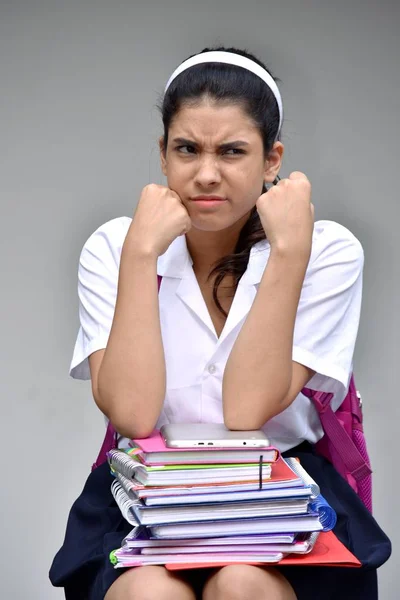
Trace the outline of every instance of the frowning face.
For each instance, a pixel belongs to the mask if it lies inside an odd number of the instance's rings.
[[[199,103],[192,105],[184,105],[172,121],[168,134],[168,146],[164,149],[161,141],[161,161],[163,172],[167,178],[168,186],[178,194],[188,211],[194,228],[206,231],[219,231],[241,221],[245,222],[261,193],[264,182],[273,181],[278,170],[276,157],[266,159],[261,134],[253,121],[239,105],[217,103],[209,99],[204,99]]]

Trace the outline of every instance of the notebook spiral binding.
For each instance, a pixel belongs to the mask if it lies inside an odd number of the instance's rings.
[[[309,537],[308,539],[308,543],[309,545],[307,551],[304,553],[306,554],[310,553],[313,549],[318,538],[320,534],[320,532],[318,531],[316,532],[312,532]]]
[[[111,467],[116,470],[127,478],[130,479],[134,478],[137,466],[130,456],[124,452],[118,449],[112,449],[108,454],[108,459]]]
[[[297,459],[292,457],[288,457],[283,459],[288,465],[295,473],[297,475],[301,478],[305,486],[310,487],[312,494],[311,498],[317,498],[320,494],[320,489],[318,485],[305,470]]]
[[[116,478],[122,486],[126,493],[130,499],[134,499],[132,496],[136,497],[134,495],[132,480],[128,478],[122,474],[118,472],[115,472],[115,476]]]
[[[132,506],[139,504],[139,501],[135,501],[129,498],[122,486],[116,478],[111,485],[111,491],[114,498],[124,518],[133,526],[137,526],[138,524],[131,510]]]

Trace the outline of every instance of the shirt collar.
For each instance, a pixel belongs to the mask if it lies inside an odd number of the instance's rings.
[[[157,265],[157,275],[178,278],[183,278],[185,272],[188,266],[192,265],[193,263],[187,248],[186,239],[185,235],[180,235],[170,245],[165,253],[158,258]]]
[[[177,237],[170,245],[166,252],[159,257],[157,264],[157,273],[161,276],[177,278],[184,278],[186,269],[193,264],[186,243],[186,237],[183,235]],[[256,244],[251,248],[249,260],[247,268],[241,280],[243,283],[251,285],[260,283],[270,252],[270,246],[267,240],[262,240]]]
[[[241,280],[242,281],[247,284],[259,284],[262,278],[270,253],[270,243],[265,239],[252,246],[249,258],[248,266]]]

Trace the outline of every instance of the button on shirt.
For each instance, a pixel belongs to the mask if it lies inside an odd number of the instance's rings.
[[[158,260],[157,271],[162,278],[159,294],[160,318],[167,373],[166,397],[157,427],[168,422],[223,422],[222,401],[222,380],[227,359],[254,300],[269,257],[270,247],[266,239],[252,247],[247,268],[238,285],[224,328],[218,337],[194,273],[185,237],[180,235]],[[317,372],[306,387],[333,393],[332,406],[335,411],[345,397],[352,369],[352,361],[360,314],[362,286],[363,250],[358,240],[344,227],[332,221],[315,222],[311,255],[305,277],[296,317],[292,359]],[[121,249],[132,219],[121,217],[104,224],[86,242],[80,257],[78,283],[80,326],[69,373],[75,378],[90,379],[88,355],[106,347],[115,309]],[[318,416],[310,400],[301,392],[290,406],[263,426],[272,444],[284,451],[306,440],[315,443],[323,434]],[[120,446],[127,445],[127,440],[120,439]]]

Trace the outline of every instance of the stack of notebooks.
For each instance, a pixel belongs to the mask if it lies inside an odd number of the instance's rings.
[[[149,438],[133,441],[130,450],[113,449],[107,456],[115,479],[112,484],[112,493],[124,517],[133,526],[133,530],[123,541],[122,547],[112,553],[110,559],[116,567],[127,567],[162,564],[176,568],[242,563],[278,563],[288,554],[305,555],[313,550],[320,532],[332,530],[337,520],[333,510],[319,493],[319,488],[295,458],[283,459],[275,448],[205,449],[171,449],[166,447],[159,432],[155,431]]]

